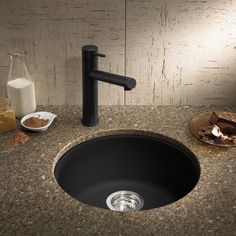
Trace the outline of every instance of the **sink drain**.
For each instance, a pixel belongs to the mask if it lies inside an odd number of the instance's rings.
[[[130,191],[126,191],[124,190],[122,191],[118,191],[111,194],[110,194],[106,200],[106,203],[109,208],[110,209],[114,211],[136,211],[140,210],[143,206],[144,205],[144,201],[142,197],[138,194],[134,192]]]

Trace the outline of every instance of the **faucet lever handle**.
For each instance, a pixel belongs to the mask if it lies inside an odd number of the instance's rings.
[[[99,53],[95,53],[94,56],[101,57],[105,57],[107,55]]]

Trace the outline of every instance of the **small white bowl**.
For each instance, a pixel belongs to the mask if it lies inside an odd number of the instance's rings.
[[[44,131],[51,125],[53,121],[53,120],[58,116],[54,114],[49,112],[41,111],[43,112],[39,112],[31,113],[25,116],[21,119],[21,125],[25,128],[32,131]],[[49,120],[47,124],[47,125],[40,127],[36,128],[32,127],[27,127],[29,126],[24,125],[24,121],[32,117],[35,117],[43,119],[47,119]]]

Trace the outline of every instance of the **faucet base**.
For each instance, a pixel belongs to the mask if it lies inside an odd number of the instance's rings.
[[[87,122],[82,119],[81,122],[83,125],[88,126],[92,126],[90,127],[98,125],[99,123],[99,118],[96,122],[90,123],[92,122]]]

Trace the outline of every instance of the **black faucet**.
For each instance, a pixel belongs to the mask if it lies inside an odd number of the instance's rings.
[[[82,60],[83,94],[83,113],[82,124],[86,126],[93,126],[97,125],[99,121],[98,112],[98,85],[97,80],[121,86],[123,86],[125,90],[129,90],[133,89],[136,85],[136,80],[132,78],[115,74],[110,73],[101,71],[98,70],[98,57],[105,57],[105,55],[98,53],[98,49],[97,46],[91,45],[86,45],[82,47]]]

